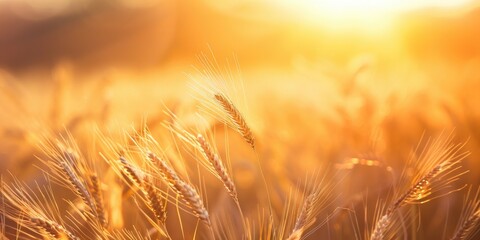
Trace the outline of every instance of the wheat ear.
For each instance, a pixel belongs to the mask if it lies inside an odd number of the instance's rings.
[[[480,188],[478,188],[473,200],[467,201],[462,212],[461,219],[461,225],[458,226],[454,235],[450,240],[458,240],[473,239],[480,229],[480,199],[479,201],[480,193]],[[468,199],[470,192],[470,188],[469,190],[466,199]]]
[[[138,173],[136,169],[122,156],[120,156],[119,159],[121,166],[123,170],[123,173],[128,179],[129,180],[134,183],[139,187],[143,186],[142,185],[142,178]]]
[[[384,239],[386,233],[389,228],[393,214],[397,210],[409,202],[409,201],[418,200],[427,196],[430,194],[430,184],[433,179],[439,174],[440,174],[442,170],[446,170],[445,166],[452,163],[448,160],[441,163],[434,168],[418,181],[411,187],[392,204],[388,208],[385,215],[382,216],[376,224],[374,230],[371,235],[371,240],[379,240]]]
[[[406,204],[417,202],[421,203],[425,201],[424,199],[431,195],[433,185],[439,181],[443,185],[448,184],[457,180],[457,177],[465,173],[466,172],[460,173],[451,178],[447,178],[447,175],[452,173],[460,167],[454,165],[459,163],[461,159],[465,157],[467,153],[458,154],[461,145],[447,145],[448,141],[443,142],[439,140],[428,148],[424,154],[423,158],[418,160],[426,162],[422,165],[428,169],[430,165],[431,170],[422,175],[407,191],[395,200],[388,208],[386,212],[379,220],[376,224],[373,232],[370,237],[372,240],[383,239],[390,226],[394,212],[396,211]],[[438,188],[442,188],[439,185]]]
[[[149,180],[141,176],[135,168],[122,156],[119,159],[125,174],[129,179],[131,181],[135,183],[142,191],[147,199],[147,204],[151,210],[154,214],[158,221],[164,225],[166,221],[166,216],[167,218],[165,203],[162,197],[153,185]]]
[[[480,210],[478,210],[473,214],[464,222],[459,230],[458,229],[454,236],[450,239],[452,240],[462,240],[467,239],[470,233],[474,232],[474,229],[479,226],[480,216]]]
[[[237,130],[242,136],[247,143],[254,149],[255,147],[255,142],[251,129],[250,129],[242,115],[234,105],[225,95],[218,93],[214,94],[215,98],[229,116],[236,126]]]
[[[287,239],[288,240],[299,240],[302,236],[305,230],[308,226],[310,217],[311,217],[313,204],[315,199],[316,195],[315,193],[311,193],[305,200],[301,211],[295,223],[295,225],[292,232]]]
[[[93,213],[96,217],[96,207],[89,192],[77,175],[66,162],[60,162],[59,164],[60,168],[63,172],[67,178],[70,184],[75,191],[75,192],[84,202],[90,209],[92,214]]]
[[[143,186],[145,193],[145,194],[149,200],[149,205],[156,217],[163,225],[166,223],[167,213],[164,199],[157,189],[148,181],[146,181]]]
[[[147,155],[148,159],[157,166],[165,182],[178,194],[179,194],[189,207],[193,211],[194,215],[204,222],[207,226],[211,227],[211,223],[208,212],[206,209],[200,196],[194,187],[180,179],[174,170],[167,165],[164,161],[160,159],[153,153],[149,152]]]
[[[219,179],[222,181],[225,187],[235,202],[238,202],[238,197],[235,185],[228,173],[224,165],[219,156],[215,153],[210,145],[202,135],[198,134],[196,139],[201,148],[203,152],[205,157],[211,165]]]
[[[387,214],[391,214],[398,209],[410,201],[418,200],[425,197],[430,194],[430,189],[429,191],[431,181],[443,170],[445,170],[445,167],[451,163],[450,161],[446,161],[441,163],[434,168],[416,183],[406,192],[397,199],[387,210]]]
[[[98,177],[95,173],[90,173],[89,176],[88,187],[93,198],[95,204],[97,216],[99,220],[101,225],[105,228],[108,224],[106,217],[104,206],[102,190],[100,188],[100,183]]]
[[[31,219],[30,217],[30,222],[38,228],[43,230],[47,233],[52,237],[59,240],[67,239],[72,240],[81,240],[72,233],[67,230],[61,225],[53,221],[48,220],[40,217],[32,217]]]
[[[388,229],[390,225],[392,215],[390,214],[385,214],[378,220],[372,233],[370,239],[373,240],[381,240],[385,239],[385,236]]]

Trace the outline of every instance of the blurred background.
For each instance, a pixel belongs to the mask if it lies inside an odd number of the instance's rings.
[[[480,116],[479,97],[476,90],[480,88],[480,2],[472,0],[369,0],[299,0],[242,0],[215,1],[211,0],[182,1],[168,0],[75,0],[0,0],[0,89],[4,92],[0,99],[4,109],[1,122],[7,129],[22,128],[34,119],[55,128],[63,126],[82,115],[103,114],[104,121],[121,125],[147,115],[155,115],[159,108],[159,101],[188,101],[188,75],[195,74],[208,59],[217,63],[216,72],[239,71],[248,88],[250,110],[263,114],[270,114],[275,111],[256,100],[270,99],[281,105],[292,104],[291,109],[311,108],[325,123],[336,123],[344,132],[347,122],[365,137],[356,137],[358,142],[367,142],[373,133],[380,131],[384,135],[392,134],[395,144],[415,145],[422,133],[454,128],[466,139],[480,142]],[[345,146],[360,152],[366,151],[356,146]],[[257,130],[264,131],[259,116]],[[346,138],[352,138],[351,133],[345,133]],[[130,91],[133,84],[137,91]],[[4,134],[15,134],[8,130]]]
[[[94,72],[107,68],[116,68],[145,71],[162,68],[165,64],[175,61],[185,61],[189,62],[210,46],[218,58],[235,52],[242,66],[290,66],[299,59],[310,61],[327,61],[331,64],[344,66],[357,56],[368,55],[384,66],[395,66],[440,64],[445,61],[457,68],[473,64],[479,53],[479,40],[478,27],[480,15],[476,0],[442,0],[402,1],[398,0],[378,1],[289,0],[272,1],[268,0],[229,0],[220,2],[208,0],[185,1],[163,0],[118,0],[83,0],[79,1],[63,0],[0,0],[0,65],[4,70],[15,73],[41,69],[50,69],[61,61],[69,61],[80,72]]]
[[[350,169],[343,161],[354,158],[362,158],[386,161],[396,169],[402,169],[402,164],[423,136],[434,136],[444,131],[455,130],[455,141],[467,143],[465,149],[471,153],[464,165],[470,170],[464,183],[480,185],[480,63],[480,2],[475,0],[199,0],[191,1],[151,0],[0,0],[0,123],[2,127],[0,149],[0,173],[12,171],[22,178],[29,178],[35,149],[23,143],[33,141],[29,133],[45,127],[58,131],[69,130],[75,137],[82,136],[81,124],[90,120],[107,128],[124,128],[149,116],[151,128],[162,118],[161,108],[166,105],[185,112],[192,110],[188,83],[204,66],[205,58],[217,64],[215,71],[228,75],[232,69],[239,72],[247,87],[248,110],[246,114],[262,148],[263,138],[263,155],[270,161],[283,165],[294,174],[323,160]],[[371,187],[378,178],[373,177],[357,184]]]

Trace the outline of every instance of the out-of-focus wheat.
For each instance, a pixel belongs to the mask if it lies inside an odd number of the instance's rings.
[[[474,239],[480,229],[480,188],[478,188],[475,194],[472,199],[469,199],[471,193],[471,189],[470,187],[464,202],[464,209],[462,212],[460,220],[455,232],[451,240],[459,240]]]

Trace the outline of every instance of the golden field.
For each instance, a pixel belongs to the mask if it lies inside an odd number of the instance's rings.
[[[2,238],[11,239],[475,239],[479,224],[480,134],[480,9],[476,1],[421,6],[393,1],[330,2],[260,1],[154,1],[33,1],[0,1],[0,157],[1,191],[0,218]]]

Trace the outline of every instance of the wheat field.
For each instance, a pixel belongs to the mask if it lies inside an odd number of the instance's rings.
[[[75,14],[63,9],[71,18],[53,16],[36,19],[31,28],[53,30],[33,32],[21,22],[10,20],[34,39],[15,37],[24,35],[4,30],[2,41],[10,43],[10,47],[0,46],[5,54],[0,56],[0,239],[289,239],[478,239],[480,226],[480,112],[478,43],[475,45],[478,8],[447,18],[408,16],[403,29],[392,35],[372,33],[366,37],[350,29],[345,33],[312,30],[322,27],[286,20],[274,14],[267,19],[243,10],[232,13],[227,4],[213,7],[210,1],[195,1],[198,11],[174,1],[162,1],[156,5],[127,6],[94,5],[88,14]],[[117,38],[116,31],[134,34],[108,49],[103,40]],[[121,31],[103,22],[117,22],[127,16],[135,19]],[[77,41],[75,36],[96,32],[100,37]],[[458,29],[458,38],[442,33],[441,28]],[[429,40],[428,34],[453,38]],[[14,15],[0,6],[7,20]],[[152,55],[163,60],[150,66]],[[444,47],[454,39],[460,46]],[[430,32],[418,37],[426,25]],[[38,47],[24,52],[25,46]],[[50,54],[43,54],[39,49],[47,49]],[[432,55],[428,48],[439,50]]]

